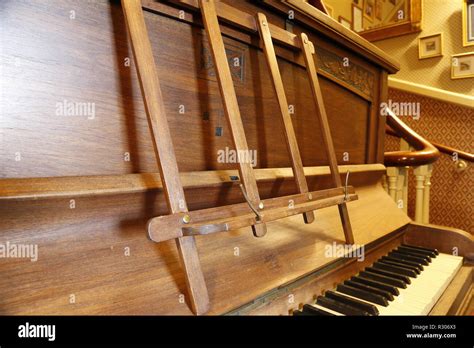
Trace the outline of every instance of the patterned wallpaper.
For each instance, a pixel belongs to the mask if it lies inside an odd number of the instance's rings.
[[[474,108],[469,108],[390,88],[388,96],[393,102],[419,102],[421,111],[419,120],[407,117],[402,117],[403,121],[426,139],[472,153],[474,152]],[[465,171],[460,173],[456,173],[454,162],[450,156],[442,154],[440,158],[434,165],[431,190],[430,211],[430,223],[459,228],[474,234],[474,163],[470,163]],[[415,191],[415,182],[413,172],[410,172],[408,212],[410,217],[414,219]],[[385,151],[399,150],[399,139],[391,136],[386,136]]]
[[[461,0],[429,0],[422,3],[422,32],[373,42],[377,46],[389,54],[399,62],[401,67],[400,72],[391,76],[395,78],[463,94],[474,95],[474,78],[451,80],[451,55],[474,51],[474,46],[462,47],[462,15]],[[443,56],[418,60],[418,37],[439,33],[443,32]]]

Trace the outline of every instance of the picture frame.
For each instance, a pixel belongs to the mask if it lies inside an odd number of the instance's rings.
[[[368,19],[369,21],[373,21],[375,16],[375,0],[365,0],[363,10],[364,18]]]
[[[474,78],[474,52],[469,52],[465,53],[452,55],[451,66],[451,79]]]
[[[438,33],[418,38],[418,47],[419,59],[423,59],[443,56],[443,33]]]
[[[363,12],[362,8],[352,3],[352,27],[355,32],[360,32],[364,30],[363,25]]]
[[[347,19],[342,16],[339,16],[338,18],[338,22],[342,24],[345,27],[351,30],[352,30],[352,23],[351,21]]]
[[[474,0],[463,0],[462,9],[462,30],[463,46],[466,47],[470,46],[474,46]]]
[[[377,24],[373,26],[371,20],[367,16],[363,17],[367,24],[364,23],[365,30],[359,33],[359,34],[366,39],[371,42],[399,36],[412,34],[422,32],[422,0],[387,0],[385,6],[385,7],[388,12],[384,12],[384,7],[382,7],[381,15],[382,19],[380,22],[374,22]],[[392,15],[398,11],[398,9],[405,6],[406,9],[403,20],[389,20],[388,22],[384,22],[388,17],[393,18]],[[452,0],[455,1],[463,1],[461,0]],[[371,1],[375,4],[375,0]]]
[[[382,0],[375,0],[375,18],[379,20],[382,20]]]

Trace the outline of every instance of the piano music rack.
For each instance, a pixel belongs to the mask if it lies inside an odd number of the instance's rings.
[[[353,186],[342,185],[333,144],[314,61],[314,47],[304,32],[298,37],[270,24],[263,14],[259,13],[255,19],[257,30],[260,34],[263,47],[281,113],[287,145],[291,159],[293,172],[299,193],[292,195],[261,200],[259,195],[255,175],[251,164],[240,159],[238,165],[240,184],[246,202],[242,203],[193,211],[188,211],[165,111],[159,80],[141,6],[140,0],[125,0],[122,4],[149,124],[153,138],[156,157],[170,214],[150,219],[147,226],[149,238],[157,243],[173,239],[176,241],[185,275],[190,302],[193,312],[197,314],[207,313],[209,306],[209,298],[199,259],[194,236],[227,231],[251,226],[255,237],[263,237],[267,231],[267,222],[302,213],[305,223],[312,223],[315,219],[312,211],[337,204],[347,244],[354,243],[346,202],[358,199]],[[276,33],[280,38],[286,34],[291,35],[288,41],[296,42],[303,54],[322,132],[324,144],[328,159],[334,188],[320,191],[309,191],[297,142],[288,109],[288,105],[273,45],[272,32]],[[205,29],[208,36],[225,113],[229,124],[235,149],[238,154],[249,151],[230,70],[219,25],[217,12],[214,0],[198,0]]]

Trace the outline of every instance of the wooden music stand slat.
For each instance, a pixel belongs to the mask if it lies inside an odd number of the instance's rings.
[[[293,165],[293,169],[300,193],[292,195],[261,200],[252,166],[238,157],[242,192],[247,202],[189,212],[188,211],[166,116],[156,68],[145,24],[140,0],[123,0],[122,4],[131,41],[142,93],[153,140],[161,177],[170,214],[151,218],[148,222],[147,228],[150,239],[157,242],[176,239],[180,257],[184,269],[192,310],[197,314],[205,313],[209,308],[209,299],[193,236],[228,231],[251,226],[255,236],[260,237],[266,233],[266,223],[297,214],[304,214],[307,223],[314,219],[314,210],[335,205],[339,206],[347,242],[353,241],[345,202],[358,199],[352,187],[342,187],[338,171],[337,164],[324,109],[312,57],[312,44],[306,39],[302,47],[307,63],[315,99],[320,111],[320,118],[326,150],[330,159],[330,167],[335,187],[331,189],[309,192],[295,135],[288,110],[288,106],[273,47],[271,33],[261,29],[262,36],[285,128],[285,134]],[[229,122],[233,141],[238,154],[248,152],[248,147],[234,87],[216,12],[214,0],[199,0],[204,24],[209,39],[217,77],[226,116]]]
[[[289,110],[289,107],[285,93],[282,79],[278,65],[271,34],[266,16],[262,13],[257,13],[257,23],[262,41],[267,64],[271,73],[271,79],[278,101],[282,118],[287,146],[291,159],[293,172],[299,193],[308,193],[308,186],[304,172],[303,165]],[[303,214],[305,223],[310,223],[314,221],[314,212],[310,211]]]
[[[144,102],[153,139],[155,152],[169,210],[171,214],[187,212],[188,210],[180,178],[174,150],[164,108],[164,104],[154,59],[145,23],[140,0],[123,0],[122,5],[128,29]],[[193,311],[197,314],[206,313],[209,308],[209,299],[206,285],[200,264],[194,237],[181,235],[176,241],[185,275],[188,293]]]
[[[257,224],[258,223],[254,214],[250,211],[247,203],[239,203],[230,205],[192,211],[188,213],[184,213],[160,216],[151,219],[148,224],[148,234],[151,240],[157,242],[161,242],[172,239],[177,238],[182,235],[205,235],[220,232],[225,232]],[[337,188],[308,192],[308,194],[300,194],[264,199],[265,209],[261,214],[260,223],[265,223],[298,214],[339,204],[343,202],[347,202],[358,199],[353,187],[349,186],[345,188]],[[189,223],[183,223],[183,219],[186,214],[189,218]],[[307,198],[309,193],[312,199]],[[292,206],[288,207],[290,201]]]
[[[229,123],[233,141],[237,154],[249,152],[239,108],[235,91],[222,37],[215,7],[214,0],[200,0],[200,6],[204,24],[208,37],[215,65],[216,73],[224,108],[225,114]],[[239,171],[242,182],[249,201],[256,209],[260,209],[261,205],[257,184],[251,163],[239,160]],[[259,237],[265,235],[266,231],[266,224],[252,225],[254,235]]]
[[[317,109],[318,118],[322,132],[323,142],[324,142],[332,178],[335,187],[342,187],[337,161],[328,121],[323,98],[317,74],[317,70],[315,64],[313,55],[311,52],[311,43],[305,33],[301,33],[300,37],[309,80]],[[338,206],[340,216],[342,223],[346,241],[349,244],[355,244],[346,203],[341,203]]]

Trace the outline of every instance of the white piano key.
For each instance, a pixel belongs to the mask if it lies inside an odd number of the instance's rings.
[[[345,316],[345,315],[336,311],[319,305],[315,303],[309,305],[311,305],[311,306],[322,310],[335,315],[338,316]]]
[[[411,284],[408,284],[406,289],[399,289],[399,295],[394,297],[387,307],[382,306],[350,295],[344,294],[343,295],[374,305],[379,311],[379,315],[428,315],[462,265],[462,257],[439,253],[428,266],[424,266],[424,270],[419,274],[417,278],[411,278]]]

